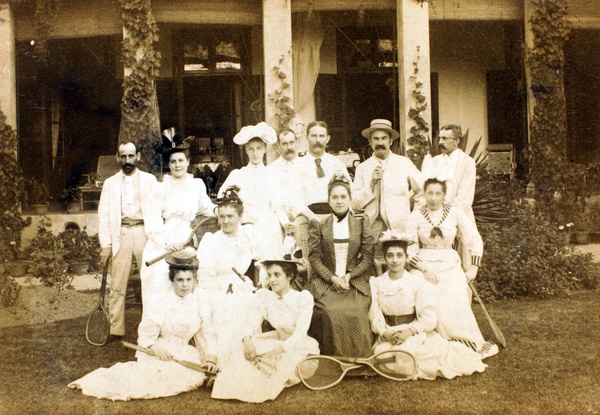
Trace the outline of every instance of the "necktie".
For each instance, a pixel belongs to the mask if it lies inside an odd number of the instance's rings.
[[[125,191],[125,203],[128,204],[134,204],[134,196],[133,181],[133,177],[129,176],[125,176],[125,184],[126,182]]]
[[[315,160],[317,177],[320,178],[326,177],[325,176],[325,174],[321,165],[321,158],[316,158]]]

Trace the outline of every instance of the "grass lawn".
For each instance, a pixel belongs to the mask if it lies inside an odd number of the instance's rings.
[[[339,413],[351,414],[408,413],[441,414],[600,414],[600,300],[598,291],[582,291],[565,298],[545,300],[512,300],[493,303],[488,307],[507,338],[508,348],[486,361],[489,366],[484,373],[452,380],[395,382],[380,378],[348,378],[335,388],[315,393],[300,385],[285,390],[276,401],[260,404],[211,400],[209,391],[204,388],[172,397],[145,401],[113,402],[83,396],[80,391],[67,388],[68,383],[99,367],[133,359],[135,353],[115,343],[99,348],[87,345],[83,333],[85,319],[81,318],[45,325],[0,329],[0,414],[196,414],[210,413],[221,414],[248,413],[324,414]],[[474,308],[486,337],[491,339],[491,334],[477,304]],[[139,311],[132,309],[127,311],[129,328],[139,319]],[[136,342],[132,332],[125,340]]]

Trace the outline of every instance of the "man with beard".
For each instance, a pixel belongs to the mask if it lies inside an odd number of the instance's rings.
[[[301,214],[309,218],[315,218],[314,214],[307,208],[304,197],[305,193],[305,180],[301,169],[299,166],[299,159],[297,156],[297,141],[296,134],[290,129],[283,129],[278,137],[278,144],[279,152],[281,156],[267,166],[270,175],[275,182],[275,186],[273,190],[275,203],[273,207],[281,225],[287,234],[293,234],[297,215]]]
[[[104,181],[98,209],[99,231],[99,238],[102,249],[101,254],[102,263],[112,254],[112,261],[109,302],[110,326],[111,340],[125,335],[125,322],[124,318],[125,304],[125,296],[133,258],[135,257],[138,267],[142,267],[142,254],[148,238],[147,231],[151,227],[146,225],[154,218],[150,214],[150,196],[157,179],[151,174],[139,171],[136,166],[140,160],[140,154],[132,142],[122,143],[118,148],[117,160],[121,166],[121,170]]]
[[[302,173],[305,180],[305,200],[306,204],[311,211],[318,215],[324,215],[332,213],[331,208],[328,203],[328,185],[335,173],[343,174],[350,182],[351,179],[343,162],[325,151],[330,138],[328,126],[324,121],[313,121],[307,125],[307,135],[309,150],[307,154],[299,159],[299,164],[302,169]]]
[[[470,219],[474,221],[474,217],[472,206],[475,191],[476,179],[476,168],[475,161],[467,155],[458,147],[462,138],[462,131],[461,126],[450,124],[441,127],[439,134],[439,142],[438,147],[441,154],[431,158],[426,157],[423,163],[422,169],[423,177],[440,177],[446,181],[447,188],[445,200],[449,204],[460,208]]]
[[[355,179],[352,188],[352,206],[355,210],[364,209],[366,214],[370,219],[370,230],[377,241],[383,231],[390,229],[399,232],[403,232],[410,212],[410,198],[413,194],[417,205],[422,204],[422,186],[423,182],[419,171],[409,158],[392,153],[390,149],[393,141],[401,135],[393,129],[390,121],[383,119],[373,119],[369,128],[363,130],[362,135],[368,139],[373,150],[373,155],[358,166],[356,170]]]

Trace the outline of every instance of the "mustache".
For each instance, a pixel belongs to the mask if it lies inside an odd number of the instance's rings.
[[[385,150],[386,148],[386,146],[384,145],[376,145],[374,149],[374,150],[378,150],[380,149]]]
[[[285,151],[285,154],[290,154],[295,153],[295,150],[291,149],[289,149]]]

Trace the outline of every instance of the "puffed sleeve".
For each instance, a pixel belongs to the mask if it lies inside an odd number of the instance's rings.
[[[251,308],[246,315],[243,329],[242,338],[253,334],[260,330],[262,322],[267,318],[267,310],[269,299],[269,295],[273,294],[272,292],[266,289],[258,289],[253,295]]]
[[[407,172],[407,178],[413,192],[413,196],[415,203],[413,210],[418,209],[425,204],[423,189],[423,177],[421,173],[411,161],[408,163],[410,165]]]
[[[464,161],[465,165],[462,176],[457,184],[458,186],[455,197],[452,202],[452,205],[457,207],[465,213],[471,209],[474,198],[476,183],[476,162],[470,157],[463,154]]]
[[[386,322],[383,314],[380,308],[379,303],[379,282],[381,277],[377,277],[375,278],[371,278],[369,281],[371,293],[371,304],[369,312],[369,318],[371,322],[372,330],[374,333],[381,336],[389,327]]]
[[[145,217],[145,228],[149,238],[151,240],[159,246],[162,246],[166,244],[163,232],[164,225],[162,211],[165,194],[165,184],[158,182],[152,188],[151,195],[149,198],[148,213]]]
[[[361,248],[360,246],[361,261],[353,268],[347,270],[351,274],[351,278],[363,278],[364,274],[368,271],[369,267],[373,264],[374,251],[375,239],[371,233],[364,224],[364,220],[360,222],[361,234]]]
[[[281,343],[281,346],[285,352],[299,348],[307,337],[307,333],[311,322],[314,304],[314,300],[311,294],[307,291],[303,289],[298,297],[298,312],[294,331],[290,337]]]
[[[453,208],[457,217],[457,225],[461,235],[461,238],[469,250],[471,257],[471,265],[480,266],[481,258],[483,254],[483,242],[475,223],[470,219],[469,219],[463,211],[457,208]]]
[[[138,330],[138,344],[139,346],[147,348],[154,344],[158,340],[160,333],[160,327],[159,323],[155,321],[155,319],[151,318],[148,313],[144,313],[142,320],[139,325]]]
[[[408,260],[411,266],[415,267],[417,263],[422,261],[418,257],[419,245],[418,236],[418,232],[419,224],[422,218],[421,212],[417,210],[413,210],[409,216],[406,224],[405,231],[406,235],[413,243],[408,246],[407,250]]]
[[[215,216],[215,206],[211,200],[207,193],[205,184],[202,179],[194,179],[194,183],[196,183],[196,190],[199,195],[199,199],[198,214],[202,214],[208,216]]]
[[[199,261],[199,268],[197,273],[198,277],[198,282],[201,287],[203,287],[203,283],[207,278],[216,276],[217,274],[216,266],[214,262],[215,260],[213,246],[213,241],[216,235],[212,233],[206,233],[201,240],[197,252],[197,257]]]
[[[235,169],[230,172],[227,178],[219,190],[218,195],[218,197],[223,197],[224,194],[226,189],[231,186],[236,185],[240,186],[239,185],[238,181],[239,169]]]
[[[322,241],[321,228],[321,223],[314,219],[309,222],[308,231],[309,236],[308,239],[308,245],[309,253],[308,257],[312,268],[315,273],[326,282],[330,282],[331,278],[335,276],[324,264],[322,258],[322,252],[321,245]]]
[[[200,352],[204,355],[204,359],[210,355],[217,355],[217,340],[216,333],[213,322],[213,316],[211,304],[209,298],[204,290],[199,289],[196,294],[198,301],[198,310],[201,321],[201,329],[194,337],[196,346],[201,349]]]
[[[433,289],[433,285],[422,278],[413,278],[416,285],[415,296],[415,311],[417,315],[417,320],[411,323],[409,327],[410,327],[419,333],[427,333],[432,331],[436,328],[437,322],[437,314],[434,302]]]

